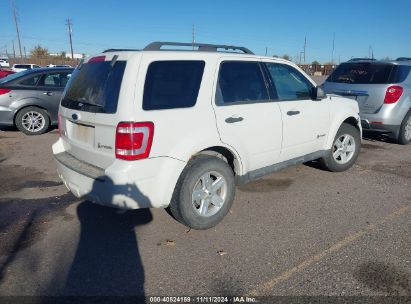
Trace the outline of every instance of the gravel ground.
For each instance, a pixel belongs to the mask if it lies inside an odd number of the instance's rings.
[[[234,205],[225,220],[213,229],[205,231],[191,231],[177,222],[165,210],[138,210],[120,214],[115,210],[75,199],[60,182],[56,174],[51,152],[51,145],[57,138],[57,131],[35,137],[29,137],[14,131],[0,132],[0,295],[229,295],[411,295],[411,146],[400,146],[382,137],[366,134],[359,159],[351,170],[341,173],[332,173],[320,170],[315,162],[293,167],[238,188]]]

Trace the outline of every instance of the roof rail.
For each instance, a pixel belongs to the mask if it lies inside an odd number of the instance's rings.
[[[248,49],[244,47],[235,46],[227,45],[201,44],[203,43],[189,43],[169,42],[154,42],[149,44],[142,50],[145,51],[152,51],[167,50],[171,50],[169,49],[162,49],[163,46],[167,46],[188,47],[197,47],[197,51],[210,52],[218,52],[218,49],[223,49],[228,52],[231,51],[240,51],[244,53],[245,54],[254,54],[253,52]]]
[[[395,60],[397,61],[411,61],[411,58],[409,57],[400,57]]]
[[[104,50],[103,53],[112,52],[128,51],[141,51],[141,49],[106,49],[108,50]]]
[[[348,60],[348,62],[352,62],[363,61],[376,61],[376,59],[372,58],[350,58],[352,59]]]

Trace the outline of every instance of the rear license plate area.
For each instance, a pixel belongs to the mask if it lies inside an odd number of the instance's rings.
[[[67,136],[70,140],[89,146],[93,146],[94,144],[94,133],[95,129],[94,126],[92,126],[75,122],[68,120],[67,119],[66,124],[66,128]]]

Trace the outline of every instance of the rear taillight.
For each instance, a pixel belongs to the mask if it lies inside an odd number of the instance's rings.
[[[384,103],[389,104],[396,103],[400,98],[403,92],[403,88],[400,86],[391,86],[387,88],[385,97],[384,102]]]
[[[154,124],[151,122],[120,122],[117,127],[116,131],[115,152],[116,158],[120,159],[129,160],[134,160],[143,159],[148,157],[151,149],[153,139],[154,131]]]
[[[12,91],[10,89],[0,88],[0,95],[6,94]]]

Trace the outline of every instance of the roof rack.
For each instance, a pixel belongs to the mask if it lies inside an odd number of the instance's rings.
[[[106,49],[108,50],[104,50],[103,53],[112,52],[127,51],[141,51],[141,49]]]
[[[376,59],[372,58],[350,58],[352,59],[348,60],[348,62],[352,62],[363,61],[376,61]]]
[[[245,54],[255,54],[248,49],[244,47],[235,46],[229,45],[216,45],[212,44],[192,43],[167,42],[154,42],[147,45],[142,51],[150,51],[171,50],[169,49],[162,49],[163,46],[189,47],[197,47],[197,51],[210,52],[218,52],[220,48],[227,52],[237,51],[241,51]],[[179,50],[178,48],[174,50]]]

